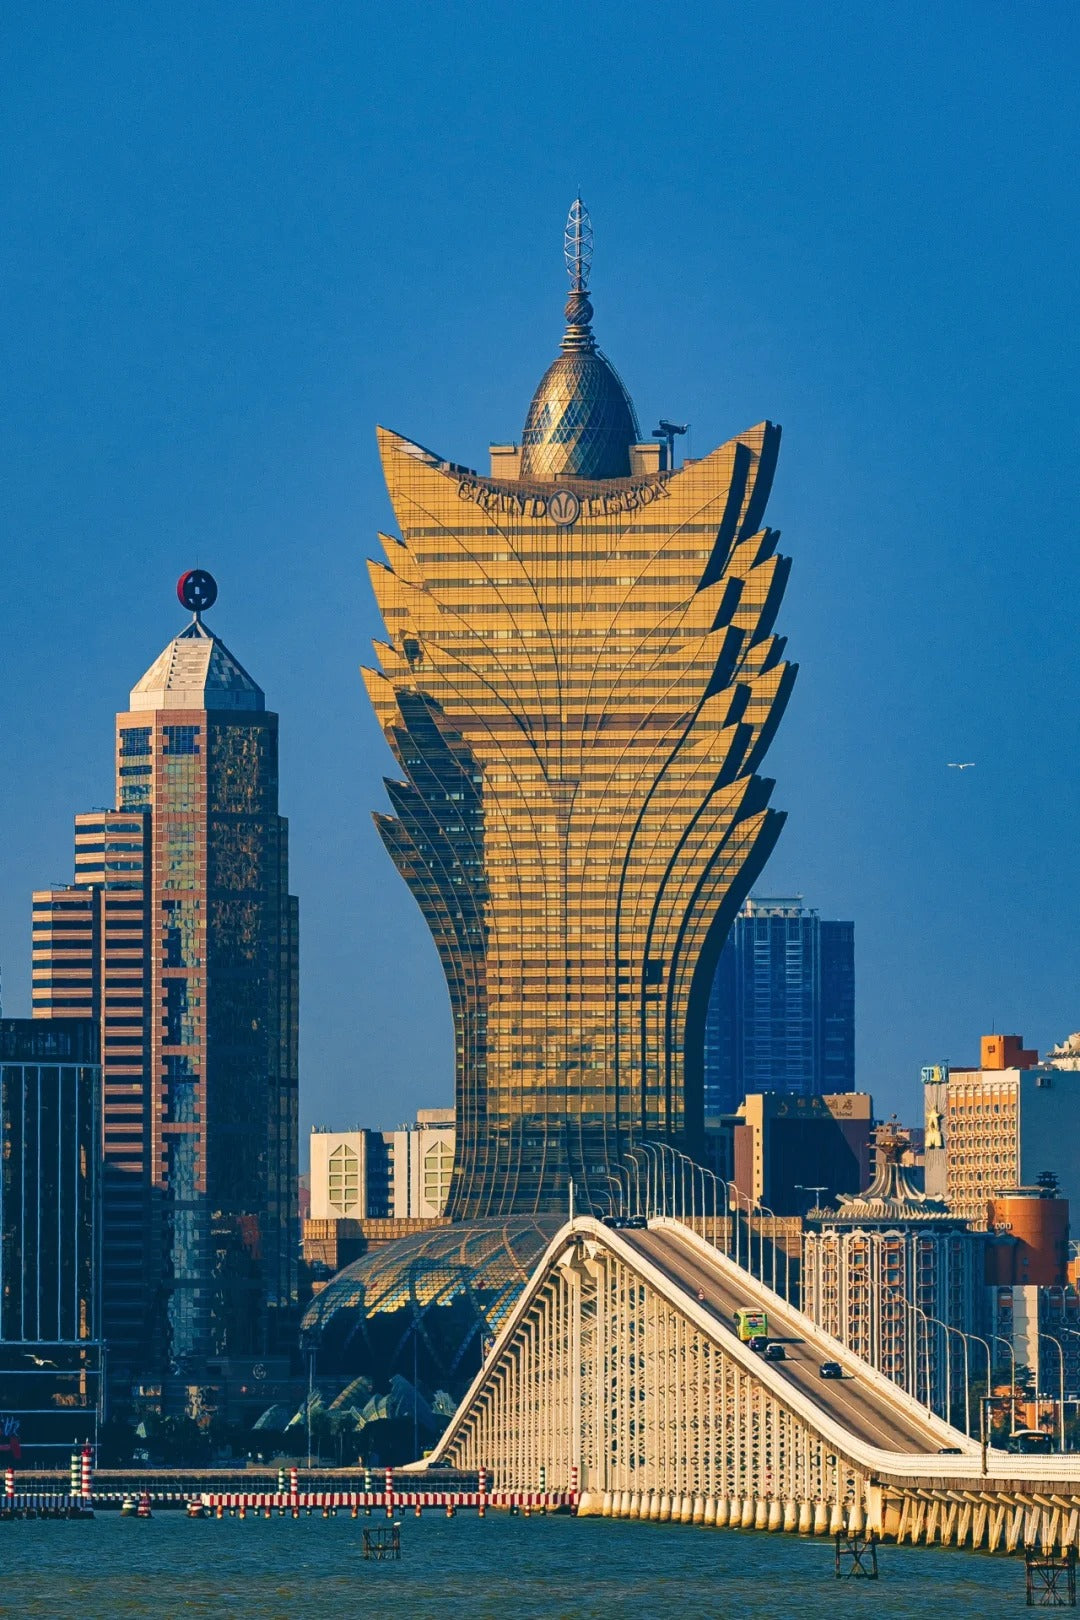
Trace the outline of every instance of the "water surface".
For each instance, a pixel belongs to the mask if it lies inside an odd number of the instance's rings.
[[[386,1524],[385,1518],[190,1521],[172,1511],[140,1523],[109,1512],[86,1524],[45,1521],[0,1523],[0,1615],[91,1617],[237,1617],[242,1620],[341,1620],[363,1614],[420,1620],[594,1620],[637,1615],[652,1620],[929,1620],[1005,1619],[1026,1606],[1023,1559],[938,1549],[882,1547],[879,1582],[834,1580],[832,1542],[781,1535],[595,1519],[476,1516],[402,1518],[402,1560],[383,1564],[362,1560],[361,1530]]]

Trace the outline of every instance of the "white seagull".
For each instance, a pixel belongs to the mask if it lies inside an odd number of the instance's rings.
[[[973,767],[976,762],[969,761],[967,762],[947,762],[947,768],[953,768],[961,771]]]
[[[47,1358],[43,1358],[31,1353],[25,1353],[25,1359],[30,1359],[38,1368],[49,1367],[56,1368],[57,1365],[55,1361]]]

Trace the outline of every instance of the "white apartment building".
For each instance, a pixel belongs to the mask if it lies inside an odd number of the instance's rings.
[[[357,1127],[347,1131],[313,1130],[310,1138],[311,1220],[396,1218],[429,1218],[443,1215],[448,1197],[454,1157],[454,1109],[418,1109],[416,1121],[391,1132]]]

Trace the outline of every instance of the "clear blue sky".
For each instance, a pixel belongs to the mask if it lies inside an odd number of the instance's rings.
[[[0,797],[0,945],[6,1013],[29,1011],[29,891],[71,873],[71,815],[112,799],[112,714],[183,618],[171,593],[178,572],[198,561],[221,582],[212,624],[262,684],[282,719],[282,809],[291,819],[293,884],[302,904],[304,1119],[390,1124],[451,1097],[448,1006],[432,945],[370,825],[390,763],[356,673],[378,625],[363,566],[389,516],[372,437],[379,420],[461,462],[483,466],[489,441],[513,438],[561,332],[563,218],[579,183],[596,223],[595,328],[650,426],[662,412],[691,422],[697,455],[767,415],[786,430],[770,514],[795,565],[780,625],[803,672],[768,765],[790,820],[762,885],[857,922],[859,1083],[911,1117],[921,1062],[971,1057],[981,1030],[1017,1030],[1041,1048],[1080,1026],[1080,891],[1075,814],[1080,686],[1077,644],[1078,12],[1070,3],[774,4],[322,4],[8,1],[3,32],[0,455],[3,793]]]

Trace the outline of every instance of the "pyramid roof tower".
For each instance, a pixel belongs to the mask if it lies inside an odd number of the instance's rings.
[[[262,690],[220,639],[205,626],[197,612],[192,622],[167,645],[130,693],[130,710],[241,710],[262,712],[265,708],[265,697]]]

